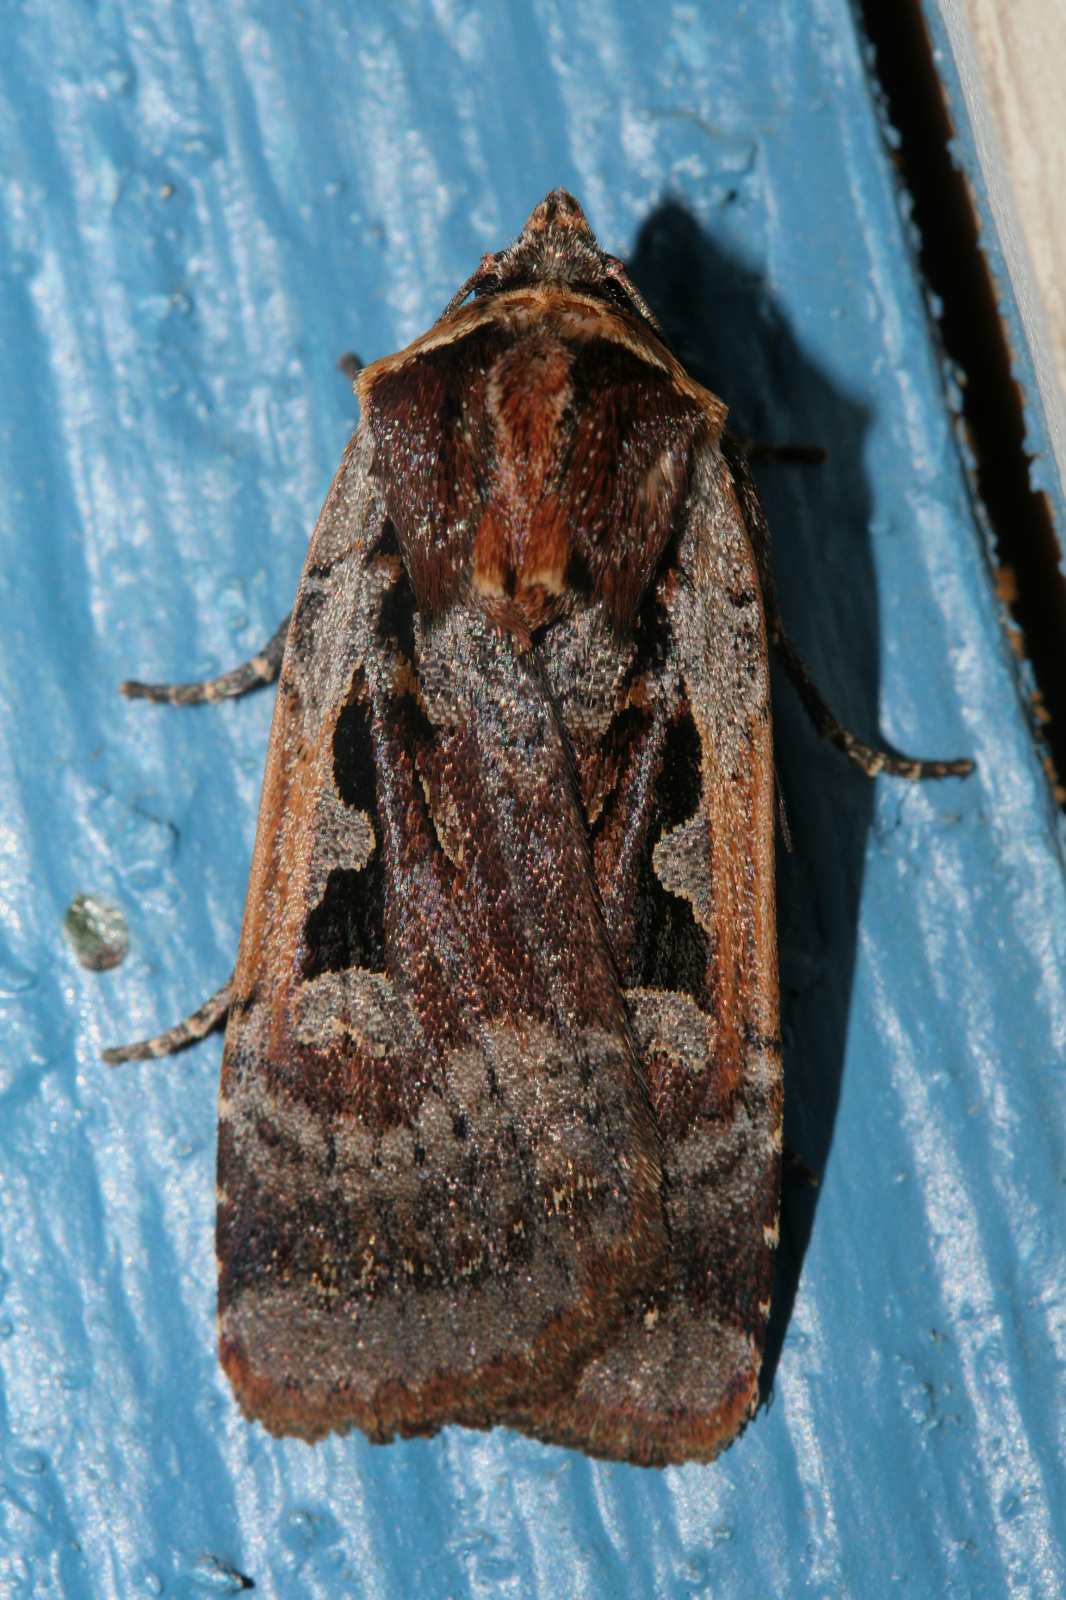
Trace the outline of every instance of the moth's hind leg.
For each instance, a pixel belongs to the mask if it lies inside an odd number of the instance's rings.
[[[864,743],[841,724],[833,714],[781,620],[770,563],[770,541],[762,501],[747,463],[748,443],[725,434],[720,447],[732,474],[742,515],[752,545],[762,593],[767,632],[772,645],[819,736],[831,742],[869,777],[884,773],[912,780],[939,779],[953,776],[966,777],[974,771],[974,763],[969,760],[922,760],[878,750]]]
[[[183,684],[147,684],[132,679],[119,684],[119,691],[128,698],[141,698],[156,702],[183,706],[213,702],[242,695],[258,687],[275,682],[279,676],[291,617],[290,613],[262,649],[246,663],[211,679],[200,682]]]
[[[911,780],[940,779],[953,776],[964,777],[973,773],[974,763],[969,759],[944,760],[921,760],[878,750],[864,743],[841,724],[831,711],[798,650],[785,631],[778,615],[770,626],[771,641],[819,736],[833,744],[869,777],[884,773]]]
[[[177,1053],[225,1026],[232,1001],[234,978],[232,974],[230,979],[193,1014],[163,1033],[148,1039],[102,1051],[102,1059],[109,1065],[118,1065],[130,1061],[151,1059]]]

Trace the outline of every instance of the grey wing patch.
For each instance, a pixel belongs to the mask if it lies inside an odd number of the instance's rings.
[[[652,859],[653,869],[665,889],[676,896],[689,902],[697,919],[707,932],[712,931],[708,914],[712,899],[712,846],[706,815],[698,810],[690,819],[661,835],[653,850]]]
[[[567,626],[550,629],[536,654],[562,720],[572,738],[583,734],[602,737],[625,704],[626,682],[637,653],[635,642],[619,642],[601,607],[587,608],[568,620]]]
[[[314,742],[320,734],[322,716],[341,707],[356,669],[364,663],[368,646],[368,630],[379,583],[387,585],[395,569],[386,559],[382,573],[372,566],[369,582],[365,571],[370,548],[380,536],[384,521],[384,506],[369,468],[373,458],[373,440],[362,426],[353,438],[316,525],[297,594],[281,676],[282,686],[299,703],[298,723],[302,739]]]

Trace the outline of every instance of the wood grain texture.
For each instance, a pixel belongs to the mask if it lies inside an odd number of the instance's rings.
[[[965,115],[964,146],[972,140],[981,171],[979,209],[991,218],[1012,285],[1043,404],[1040,432],[1046,427],[1059,478],[1053,495],[1060,522],[1066,485],[1066,203],[1066,11],[1054,0],[936,0],[935,10],[954,57],[963,104],[954,111]],[[1015,308],[1007,306],[1008,324]]]
[[[972,35],[987,103],[1005,156],[1016,208],[1040,294],[1054,352],[1060,388],[1066,394],[1066,10],[1055,0],[958,0]]]

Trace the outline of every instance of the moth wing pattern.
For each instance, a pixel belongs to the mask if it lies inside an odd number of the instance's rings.
[[[657,1141],[583,846],[563,745],[531,656],[496,628],[458,614],[427,624],[420,618],[371,461],[376,446],[366,425],[357,432],[325,505],[305,564],[280,677],[221,1077],[217,1225],[221,1359],[244,1409],[273,1431],[311,1438],[354,1424],[375,1439],[434,1431],[445,1421],[484,1427],[575,1380],[585,1358],[609,1342],[632,1300],[660,1274],[665,1251]],[[572,940],[566,951],[543,937],[542,920],[557,917],[564,898]]]
[[[282,666],[222,1073],[218,1231],[221,1358],[244,1407],[274,1431],[309,1437],[354,1423],[374,1438],[504,1422],[599,1455],[651,1464],[715,1455],[752,1408],[776,1228],[781,1099],[773,931],[773,781],[764,626],[756,567],[720,444],[725,408],[684,374],[618,263],[600,253],[576,202],[559,190],[539,206],[515,246],[482,264],[486,293],[356,380],[364,415],[311,542]]]
[[[672,1245],[669,1271],[657,1293],[635,1304],[617,1341],[587,1365],[573,1390],[533,1409],[527,1424],[539,1437],[600,1455],[654,1466],[713,1458],[755,1410],[778,1231],[782,1104],[774,893],[774,791],[766,630],[757,563],[728,462],[712,442],[695,459],[675,560],[657,578],[667,647],[664,663],[642,680],[642,699],[671,727],[655,784],[691,792],[671,809],[692,812],[677,824],[645,835],[643,876],[657,879],[657,916],[649,935],[658,943],[664,932],[663,897],[684,901],[695,962],[675,947],[662,963],[679,988],[641,982],[641,953],[632,949],[634,912],[607,877],[615,853],[604,848],[603,891],[662,1144],[665,1212]],[[631,867],[628,882],[639,885],[643,872]],[[683,775],[685,751],[695,774]]]
[[[783,1093],[775,930],[775,794],[768,659],[771,643],[818,732],[870,776],[965,777],[972,762],[916,759],[867,746],[837,721],[784,628],[774,592],[765,515],[740,442],[725,434],[725,406],[686,374],[620,261],[600,250],[576,200],[560,188],[542,200],[513,244],[483,261],[431,329],[404,350],[353,372],[362,414],[312,538],[291,620],[250,663],[201,685],[122,685],[130,696],[185,705],[234,695],[280,674],[236,974],[195,1016],[155,1038],[104,1053],[113,1064],[179,1050],[227,1019],[219,1108],[217,1235],[220,1357],[243,1410],[273,1432],[311,1439],[356,1425],[373,1441],[497,1423],[600,1457],[654,1467],[713,1459],[755,1412],[779,1226]]]

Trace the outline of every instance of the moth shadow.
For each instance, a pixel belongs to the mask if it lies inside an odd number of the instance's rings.
[[[786,624],[835,712],[857,735],[876,743],[879,676],[879,628],[876,579],[868,531],[873,499],[862,462],[870,412],[831,381],[803,350],[760,273],[713,238],[682,205],[668,201],[643,223],[628,270],[655,312],[688,372],[728,402],[730,431],[761,443],[824,446],[829,455],[822,465],[752,462],[767,509],[778,592]],[[831,1147],[843,1071],[865,849],[873,808],[873,784],[832,748],[819,743],[793,690],[774,663],[772,673],[775,758],[793,847],[791,854],[777,841],[777,917],[785,1081],[785,1143],[817,1174],[824,1172]],[[782,1201],[781,1236],[761,1380],[763,1399],[770,1395],[817,1209],[818,1189],[785,1171]]]

